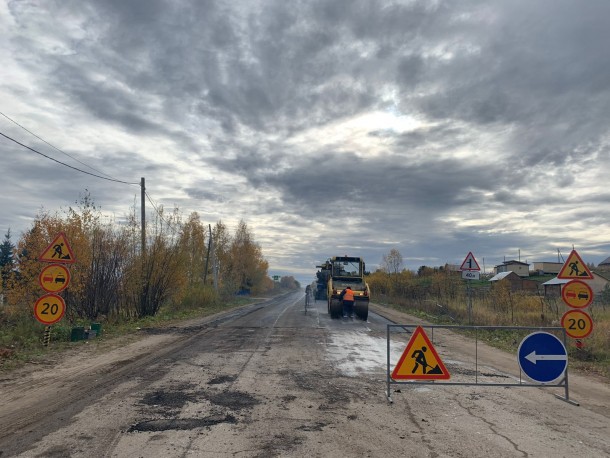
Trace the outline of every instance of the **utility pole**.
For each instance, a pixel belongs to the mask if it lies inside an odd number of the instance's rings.
[[[141,190],[141,250],[143,261],[146,253],[146,230],[145,207],[145,178],[141,176],[141,184],[140,182]]]
[[[146,289],[145,287],[146,279],[145,271],[146,267],[146,229],[145,206],[145,178],[141,176],[141,184],[140,182],[141,190],[141,253],[142,259],[141,282],[141,302],[140,306],[143,311],[145,307]]]
[[[209,262],[211,247],[213,242],[212,239],[212,233],[211,224],[209,224],[209,241],[208,245],[206,261],[204,273],[204,278],[203,283],[205,287],[207,277]]]

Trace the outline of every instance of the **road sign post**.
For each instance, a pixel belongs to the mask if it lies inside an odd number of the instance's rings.
[[[576,346],[579,350],[583,348],[583,343],[581,339],[590,335],[593,329],[593,322],[591,316],[585,312],[581,310],[587,307],[592,303],[594,296],[592,288],[582,280],[591,280],[595,277],[575,249],[573,249],[556,278],[567,279],[571,280],[563,286],[561,291],[562,299],[566,305],[572,308],[562,315],[561,324],[569,337],[577,339]]]
[[[533,381],[545,384],[554,382],[563,377],[566,372],[568,359],[567,355],[567,351],[564,345],[555,335],[545,332],[534,332],[523,339],[518,350],[518,359],[519,365],[524,374]]]
[[[52,264],[44,267],[39,276],[39,284],[46,292],[57,293],[64,290],[70,282],[71,277],[69,269],[60,264]]]
[[[43,251],[37,260],[44,262],[53,264],[44,267],[39,275],[39,285],[48,293],[40,297],[34,305],[33,310],[35,318],[41,323],[45,325],[43,337],[43,346],[47,347],[50,343],[51,329],[51,325],[61,320],[66,312],[66,305],[63,298],[56,294],[64,290],[70,282],[71,277],[69,269],[63,264],[73,264],[76,260],[71,247],[64,233],[59,233],[47,247]]]
[[[469,324],[472,324],[472,297],[470,288],[470,284],[468,280],[479,279],[480,268],[472,252],[469,252],[461,265],[460,269],[462,272],[462,278],[467,280],[468,313],[469,320]]]
[[[591,287],[581,280],[572,280],[562,286],[561,292],[563,301],[569,306],[575,308],[585,308],[590,305],[593,299],[594,295]]]
[[[43,324],[48,325],[54,324],[62,319],[65,313],[66,306],[62,297],[55,294],[48,294],[39,298],[34,305],[34,314],[37,320]]]
[[[568,311],[562,316],[561,323],[562,327],[564,327],[568,336],[577,339],[582,339],[590,335],[593,329],[593,321],[589,314],[579,309],[573,309]]]

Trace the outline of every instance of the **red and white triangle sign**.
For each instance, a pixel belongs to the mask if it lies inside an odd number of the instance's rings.
[[[469,252],[462,264],[460,268],[460,270],[465,271],[479,271],[481,270],[472,252]]]

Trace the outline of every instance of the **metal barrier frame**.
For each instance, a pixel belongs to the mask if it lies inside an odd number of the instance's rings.
[[[561,327],[533,327],[511,326],[489,326],[455,325],[393,324],[387,324],[387,389],[386,394],[389,402],[393,404],[390,385],[441,385],[464,386],[486,386],[509,387],[561,387],[565,389],[565,396],[555,395],[557,398],[574,405],[579,406],[578,402],[569,399],[568,369],[569,365],[569,358],[566,359],[566,368],[562,378],[556,384],[544,383],[536,383],[524,381],[522,377],[523,373],[519,364],[519,379],[518,383],[479,383],[478,378],[478,330],[502,330],[535,331],[545,332],[554,331],[563,334],[563,343],[567,351],[567,336],[565,328]],[[448,382],[435,380],[427,381],[418,380],[408,381],[396,381],[391,378],[390,357],[391,351],[390,338],[391,328],[399,328],[409,332],[419,326],[425,329],[431,329],[430,341],[434,344],[434,329],[475,329],[475,335],[474,343],[475,347],[475,383],[463,382]]]

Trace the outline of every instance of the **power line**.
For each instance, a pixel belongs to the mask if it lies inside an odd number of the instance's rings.
[[[174,227],[171,223],[164,218],[161,212],[155,204],[152,199],[149,195],[145,190],[145,194],[147,198],[153,207],[157,214],[161,219],[161,220],[165,222],[167,226],[171,229],[175,236],[178,230],[179,229]]]
[[[17,144],[27,149],[48,159],[67,167],[82,173],[102,179],[119,183],[131,185],[138,185],[141,183],[133,182],[128,182],[112,178],[109,178],[94,174],[72,166],[58,160],[36,150],[0,132],[0,135]]]
[[[0,115],[4,116],[6,118],[10,121],[41,141],[51,147],[63,154],[69,157],[79,163],[99,173],[108,177],[112,178],[111,176],[83,162],[53,145],[45,140],[16,121],[14,120],[4,113],[0,111]]]

